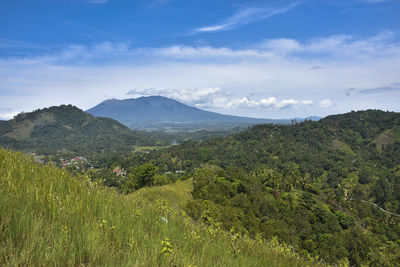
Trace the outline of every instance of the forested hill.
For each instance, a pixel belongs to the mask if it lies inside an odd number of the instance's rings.
[[[190,128],[197,129],[205,128],[208,129],[218,129],[228,127],[235,127],[241,125],[251,125],[263,123],[277,123],[288,124],[291,120],[278,120],[250,118],[226,115],[216,113],[202,110],[194,107],[188,106],[175,100],[159,96],[152,96],[148,97],[144,97],[120,100],[115,99],[107,100],[86,111],[96,116],[109,117],[117,120],[133,129],[140,129],[147,128],[162,129],[166,127],[172,127],[182,129]]]
[[[133,131],[113,119],[97,117],[87,113],[72,105],[61,105],[34,111],[34,112],[18,114],[14,119],[7,121],[2,121],[0,125],[0,146],[21,150],[53,153],[58,150],[66,149],[71,151],[85,153],[119,150],[126,150],[135,145],[153,145],[158,141],[150,135],[143,132]]]
[[[322,124],[342,131],[345,130],[349,130],[359,132],[363,139],[369,140],[369,138],[374,138],[385,130],[389,130],[396,126],[399,126],[400,122],[400,114],[395,112],[385,112],[378,110],[369,110],[365,111],[352,112],[338,115],[332,115],[324,118],[321,121]]]
[[[335,161],[336,157],[347,159],[341,163],[351,159],[351,163],[362,163],[366,158],[388,164],[391,160],[390,153],[396,153],[400,137],[400,114],[393,112],[385,112],[377,110],[369,110],[329,116],[319,121],[307,121],[290,125],[277,125],[267,124],[253,126],[246,131],[223,138],[216,138],[198,142],[190,141],[164,151],[150,155],[158,159],[158,164],[162,164],[160,160],[176,156],[177,168],[191,168],[207,162],[224,167],[233,166],[239,166],[247,170],[251,170],[264,165],[279,166],[291,161],[301,164],[302,171],[311,171],[318,166],[324,169],[333,165],[337,165]],[[165,167],[173,164],[164,161]]]
[[[188,206],[189,213],[196,219],[203,220],[204,212],[215,221],[220,221],[226,229],[232,228],[255,235],[262,234],[266,239],[276,236],[281,240],[293,245],[295,250],[336,264],[340,261],[349,261],[351,265],[390,266],[397,266],[400,261],[400,217],[395,215],[400,213],[400,113],[368,110],[326,117],[318,122],[308,121],[291,125],[261,125],[255,126],[246,131],[223,138],[219,138],[196,142],[192,141],[164,150],[121,160],[120,165],[151,161],[163,171],[181,170],[193,178],[194,188],[193,192],[194,202]]]

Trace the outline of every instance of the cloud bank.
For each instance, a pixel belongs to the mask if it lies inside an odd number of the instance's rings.
[[[351,36],[338,35],[315,38],[303,41],[282,38],[262,40],[239,49],[224,47],[200,46],[185,46],[179,45],[155,48],[136,48],[122,42],[104,42],[91,46],[69,45],[57,53],[47,53],[40,56],[0,58],[0,77],[2,81],[0,88],[0,107],[12,105],[14,111],[27,111],[45,106],[72,103],[86,110],[109,97],[124,98],[149,94],[161,94],[204,109],[235,115],[282,118],[315,115],[324,115],[368,108],[378,108],[398,111],[398,85],[400,74],[400,47],[396,34],[392,32],[383,32],[377,35],[362,39]],[[359,93],[348,92],[349,88],[354,88]]]
[[[313,100],[305,100],[285,99],[278,101],[276,97],[272,97],[256,99],[251,99],[247,96],[243,97],[235,97],[225,92],[221,88],[217,87],[215,88],[197,88],[189,90],[187,89],[165,89],[145,88],[132,89],[125,94],[136,97],[156,95],[163,96],[177,100],[186,104],[200,108],[219,108],[223,109],[238,108],[252,108],[256,107],[269,108],[276,108],[281,109],[296,105],[313,105]]]

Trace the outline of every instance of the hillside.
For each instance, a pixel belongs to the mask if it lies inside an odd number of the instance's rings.
[[[0,145],[4,147],[28,151],[33,151],[54,153],[55,151],[62,150],[73,151],[77,153],[90,152],[109,152],[115,150],[129,151],[135,145],[154,145],[158,140],[150,135],[145,133],[131,130],[113,119],[96,117],[84,112],[76,107],[69,105],[63,105],[61,106],[47,108],[28,113],[21,113],[11,120],[0,122]]]
[[[396,145],[400,140],[399,128],[400,124],[400,113],[386,112],[375,110],[369,110],[329,116],[319,121],[308,121],[291,125],[259,125],[252,127],[245,131],[222,138],[215,138],[199,142],[189,141],[179,146],[172,147],[167,150],[160,151],[150,156],[157,158],[157,164],[161,167],[169,158],[178,157],[175,161],[181,163],[176,165],[177,169],[196,167],[205,162],[211,162],[223,167],[234,166],[239,166],[247,170],[251,170],[266,164],[277,166],[284,164],[286,160],[304,164],[304,169],[311,169],[315,166],[326,167],[332,166],[335,162],[327,163],[338,157],[343,157],[347,160],[352,159],[362,160],[366,158],[376,160],[382,163],[387,163],[389,151],[396,152]],[[382,152],[381,148],[385,148]]]
[[[193,177],[194,188],[193,193],[194,200],[188,206],[189,214],[196,220],[207,222],[201,214],[207,211],[212,220],[220,222],[224,230],[233,228],[251,235],[260,234],[267,239],[273,236],[293,246],[294,250],[306,256],[319,257],[333,264],[347,260],[354,266],[368,265],[373,266],[397,266],[400,261],[400,160],[400,113],[368,110],[325,117],[318,122],[308,121],[291,125],[257,125],[246,131],[223,138],[210,139],[199,142],[191,141],[149,154],[116,159],[110,161],[124,167],[150,162],[158,167],[161,172],[183,172],[186,177]]]
[[[131,193],[128,198],[137,204],[133,207],[121,206],[131,210],[140,209],[135,219],[146,218],[137,229],[156,231],[164,223],[168,224],[157,237],[163,241],[158,247],[143,237],[133,239],[141,243],[152,244],[146,252],[149,258],[148,265],[160,265],[153,257],[166,258],[169,264],[186,265],[193,264],[187,259],[196,258],[194,265],[200,266],[217,265],[228,266],[291,265],[293,257],[297,259],[296,264],[305,265],[300,259],[320,259],[324,262],[339,266],[400,266],[400,113],[368,110],[330,116],[318,121],[309,121],[288,125],[258,125],[238,134],[201,141],[189,141],[179,145],[143,153],[128,153],[123,156],[107,155],[100,162],[101,171],[96,170],[80,171],[79,176],[91,181],[88,187],[101,188],[98,184],[116,187],[120,193]],[[20,166],[27,166],[27,171],[12,171],[9,165],[19,161],[14,154],[6,151],[3,160],[10,159],[3,171],[7,190],[15,190],[25,182],[18,185],[11,183],[10,177],[29,177],[29,171],[37,170],[23,160]],[[101,227],[108,225],[110,214],[128,215],[117,209],[97,218]],[[36,190],[25,189],[34,198],[41,199]],[[124,175],[113,174],[116,167],[127,171]],[[284,251],[279,260],[270,249]],[[124,237],[117,236],[115,246],[121,248],[120,243]],[[201,251],[200,260],[196,251],[191,250],[193,246]],[[188,233],[192,244],[185,246]],[[161,185],[171,183],[161,187],[146,188],[151,185]],[[53,206],[51,214],[57,213],[57,205]],[[146,214],[153,214],[148,219],[143,212],[147,207]],[[174,228],[175,222],[184,228]],[[127,199],[113,191],[118,198]],[[153,209],[160,213],[154,217]],[[54,167],[42,167],[48,171]],[[64,177],[70,176],[62,170]],[[107,202],[106,207],[115,205]],[[147,236],[142,230],[135,230]],[[115,237],[107,231],[107,236]],[[97,210],[101,205],[95,204]]]
[[[274,240],[269,242],[261,238],[254,240],[248,237],[221,230],[218,225],[207,225],[196,223],[188,217],[181,206],[191,199],[190,192],[192,188],[190,180],[162,187],[145,188],[127,196],[119,194],[114,191],[87,180],[87,176],[72,176],[65,171],[49,165],[45,166],[36,164],[25,155],[0,149],[0,265],[9,266],[273,266],[312,266],[317,265],[300,258],[289,247]]]
[[[118,99],[107,100],[86,111],[87,112],[96,116],[107,117],[115,119],[133,129],[146,129],[150,130],[171,129],[187,130],[200,129],[223,129],[236,127],[242,125],[246,126],[251,125],[265,123],[275,123],[288,124],[291,120],[281,120],[261,119],[241,117],[220,114],[203,110],[193,107],[188,106],[179,102],[165,97],[157,96],[152,96],[148,97],[142,97],[135,99],[116,100]]]

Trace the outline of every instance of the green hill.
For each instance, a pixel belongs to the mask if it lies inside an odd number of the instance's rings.
[[[318,122],[308,121],[291,125],[258,125],[238,134],[196,142],[192,141],[145,155],[137,155],[118,160],[118,164],[127,168],[132,164],[154,163],[162,172],[184,172],[186,177],[193,177],[194,186],[193,199],[188,205],[189,214],[195,219],[206,223],[211,219],[220,222],[222,227],[227,230],[233,228],[253,236],[260,234],[267,239],[277,236],[280,240],[292,245],[298,253],[322,258],[333,264],[348,259],[351,265],[397,266],[400,261],[400,214],[400,113],[368,110],[325,117]],[[201,216],[207,211],[209,217]]]
[[[28,151],[33,151],[53,153],[59,150],[67,150],[79,153],[88,153],[118,151],[129,151],[136,145],[155,145],[159,140],[148,133],[133,131],[116,121],[108,118],[95,117],[71,105],[63,105],[61,106],[47,108],[28,113],[22,113],[18,115],[13,119],[9,121],[2,121],[0,124],[0,145],[4,147]]]
[[[400,113],[386,112],[376,110],[353,112],[340,115],[329,116],[319,121],[308,121],[291,125],[275,125],[267,124],[254,126],[245,131],[222,138],[214,138],[199,142],[189,141],[178,146],[173,146],[166,150],[158,151],[145,157],[144,160],[151,160],[165,171],[173,169],[181,170],[185,169],[189,171],[206,163],[210,163],[223,167],[236,166],[249,171],[265,165],[280,168],[289,161],[297,163],[303,172],[310,172],[313,178],[320,176],[322,169],[326,170],[335,166],[338,159],[343,164],[358,164],[362,164],[366,160],[372,160],[376,163],[386,165],[398,157],[391,157],[389,153],[397,153],[396,146],[400,141]]]
[[[36,164],[25,155],[0,149],[0,265],[9,266],[313,266],[311,262],[300,259],[289,247],[278,243],[274,238],[270,243],[260,237],[255,240],[230,232],[223,231],[218,224],[208,225],[193,222],[181,207],[191,199],[191,180],[161,187],[145,188],[127,196],[119,194],[111,189],[100,186],[88,180],[85,175],[73,177],[64,170],[49,165],[45,166]]]

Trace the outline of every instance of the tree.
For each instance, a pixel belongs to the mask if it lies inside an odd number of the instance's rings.
[[[146,164],[139,166],[135,168],[133,173],[134,173],[135,180],[138,187],[139,188],[152,185],[154,181],[154,175],[156,174],[157,168],[150,163],[146,163]]]
[[[150,163],[147,163],[136,167],[131,171],[127,174],[127,178],[125,182],[123,187],[123,191],[126,193],[130,193],[140,188],[153,185],[154,181],[154,177],[157,171],[157,167],[156,167]]]

